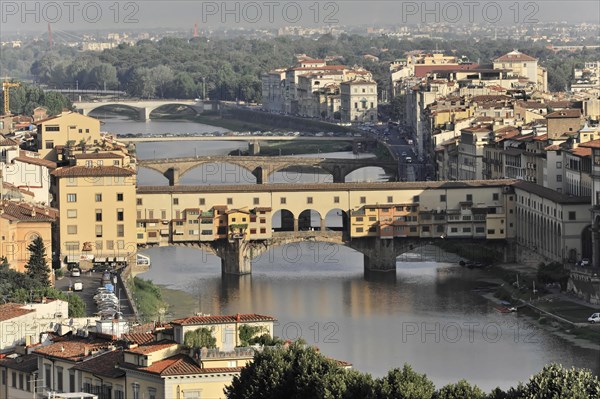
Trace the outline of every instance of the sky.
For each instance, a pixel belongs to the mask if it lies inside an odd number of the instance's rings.
[[[455,0],[426,1],[384,0],[343,0],[339,1],[315,0],[278,1],[274,0],[241,1],[157,0],[55,0],[30,1],[12,0],[0,0],[0,32],[29,31],[46,31],[49,22],[57,30],[133,30],[155,28],[192,29],[197,22],[199,29],[233,27],[332,26],[344,26],[359,25],[375,26],[385,24],[401,25],[440,22],[462,25],[477,22],[492,25],[534,25],[541,22],[559,22],[576,23],[583,22],[600,23],[600,0],[540,0],[536,1],[514,0]]]

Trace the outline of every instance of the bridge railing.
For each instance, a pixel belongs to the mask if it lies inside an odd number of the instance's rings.
[[[337,231],[326,230],[324,231],[285,231],[273,232],[272,235],[273,238],[306,238],[306,239],[314,237],[315,238],[320,238],[343,239],[343,232]]]

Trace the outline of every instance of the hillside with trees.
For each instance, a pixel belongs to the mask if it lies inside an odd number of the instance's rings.
[[[142,98],[199,98],[205,93],[210,99],[261,102],[261,74],[275,68],[293,66],[295,54],[305,54],[317,58],[337,55],[336,63],[362,66],[373,73],[380,89],[387,89],[389,82],[389,62],[404,57],[406,52],[417,49],[436,49],[445,53],[465,57],[473,62],[490,63],[496,57],[516,48],[529,55],[539,58],[540,64],[548,68],[550,90],[563,91],[573,79],[573,68],[587,61],[600,59],[600,49],[585,50],[575,53],[556,53],[548,49],[541,43],[518,42],[511,40],[482,40],[477,42],[462,40],[436,42],[429,39],[403,41],[387,37],[372,37],[342,34],[338,38],[326,33],[317,39],[281,37],[263,40],[242,38],[218,39],[195,38],[190,40],[168,37],[156,42],[143,40],[134,45],[122,44],[115,48],[101,52],[83,52],[59,46],[48,49],[44,43],[38,42],[18,48],[3,49],[0,68],[14,78],[29,79],[52,88],[117,89],[125,91],[132,96]],[[366,54],[375,55],[380,61],[373,61],[362,58]]]

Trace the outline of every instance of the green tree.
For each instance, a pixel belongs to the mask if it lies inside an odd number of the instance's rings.
[[[396,121],[400,121],[405,119],[406,109],[405,110],[406,104],[406,95],[396,95],[390,103],[390,115],[391,119]]]
[[[168,87],[173,81],[173,72],[171,68],[164,65],[160,65],[150,70],[150,76],[158,92],[159,98],[164,98],[164,94]]]
[[[449,384],[441,388],[435,395],[435,399],[484,399],[485,395],[483,391],[479,388],[477,386],[471,385],[465,380],[461,380],[454,384]]]
[[[27,275],[36,283],[41,287],[50,287],[50,270],[46,258],[46,251],[44,243],[41,237],[37,236],[28,247],[30,254],[29,262],[25,266]]]
[[[239,338],[241,346],[249,346],[252,339],[258,334],[265,331],[264,327],[258,326],[253,326],[244,324],[239,327]]]
[[[347,383],[348,373],[334,361],[326,358],[315,349],[295,343],[288,347],[266,348],[261,352],[257,352],[252,363],[243,368],[239,376],[234,377],[231,385],[225,388],[226,398],[233,399],[323,398],[352,398],[357,396],[346,396],[348,389]],[[355,386],[360,386],[364,383],[368,383],[366,379],[357,378],[353,373],[352,380]]]
[[[588,370],[582,369],[567,369],[560,365],[556,364],[551,364],[543,368],[541,372],[531,377],[528,383],[523,386],[522,399],[581,399],[600,398],[600,380]]]
[[[419,374],[414,371],[409,364],[405,364],[402,369],[394,369],[388,372],[386,376],[381,379],[381,395],[386,398],[409,399],[431,399],[435,392],[435,387],[432,381],[427,378],[425,374]]]
[[[184,338],[184,345],[189,348],[200,348],[204,347],[209,348],[216,348],[216,339],[213,335],[212,330],[203,327],[195,330],[186,332]]]

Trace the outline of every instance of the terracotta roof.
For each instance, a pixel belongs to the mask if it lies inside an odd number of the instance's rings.
[[[256,322],[275,321],[276,319],[270,316],[254,314],[239,314],[231,316],[222,315],[212,316],[194,316],[171,321],[172,324],[179,325],[188,325],[211,324],[222,324],[240,322],[246,323],[251,322]]]
[[[565,110],[557,111],[546,115],[547,120],[548,119],[555,118],[577,118],[581,117],[581,111],[578,109],[567,109]]]
[[[538,141],[543,141],[548,139],[548,134],[545,134],[541,135],[535,136],[534,135],[533,140]]]
[[[53,208],[37,206],[29,203],[10,201],[5,200],[0,202],[0,209],[3,211],[0,216],[7,219],[17,221],[45,221],[54,222],[58,216],[58,210]]]
[[[62,167],[55,170],[50,174],[59,177],[86,177],[109,176],[134,176],[136,172],[131,169],[112,166],[98,166],[94,167],[78,166],[73,166],[69,167]]]
[[[87,372],[104,377],[113,378],[118,378],[124,376],[126,372],[115,366],[122,364],[124,359],[123,351],[119,349],[120,350],[109,351],[88,359],[72,367],[73,369]]]
[[[366,80],[362,79],[358,79],[356,80],[342,82],[341,85],[347,85],[362,84],[366,84],[374,85],[378,84],[374,81]]]
[[[133,333],[123,334],[123,336],[124,340],[140,345],[146,344],[152,342],[154,342],[154,334],[150,332],[143,332],[141,333]]]
[[[54,169],[58,166],[55,162],[41,158],[28,157],[26,156],[20,155],[20,156],[13,158],[13,159],[17,161],[35,165],[43,166],[48,168],[49,169]],[[22,151],[21,154],[23,153]]]
[[[124,156],[123,155],[110,152],[93,152],[91,153],[84,153],[76,154],[73,156],[77,159],[101,159],[120,158],[124,158]]]
[[[600,139],[596,139],[596,140],[589,141],[584,143],[582,143],[578,146],[582,147],[595,148],[600,148]]]
[[[561,149],[560,145],[554,144],[555,145],[551,145],[544,148],[545,151],[557,151],[561,150]]]
[[[147,367],[137,367],[130,364],[124,364],[124,368],[131,368],[141,372],[144,372],[163,376],[192,375],[197,374],[212,374],[239,373],[243,367],[201,368],[193,359],[186,355],[182,354],[179,354],[153,363]]]
[[[162,340],[164,341],[154,342],[150,343],[138,346],[138,347],[127,349],[126,351],[130,353],[141,354],[147,354],[155,352],[179,345],[173,341]]]
[[[18,142],[10,138],[5,137],[4,135],[0,135],[0,146],[18,146],[19,144]]]
[[[590,148],[586,148],[578,147],[571,150],[571,153],[579,157],[587,157],[591,156],[592,152],[592,149]]]
[[[27,373],[32,373],[38,370],[38,357],[33,354],[29,354],[13,358],[8,358],[0,359],[0,367],[5,367],[9,369],[15,370]]]
[[[522,53],[516,50],[513,51],[508,53],[494,60],[496,62],[512,62],[533,61],[537,61],[537,59],[528,55]]]
[[[517,101],[516,105],[522,107],[522,108],[535,109],[543,109],[547,108],[547,104],[537,102],[533,101]]]
[[[95,338],[90,339],[72,338],[62,340],[58,340],[52,344],[37,349],[32,353],[34,353],[44,356],[53,357],[75,362],[81,361],[90,355],[92,350],[99,350],[106,349],[111,346],[111,342]]]
[[[30,313],[36,310],[30,309],[23,309],[24,305],[15,303],[8,303],[0,305],[0,321],[4,321]]]

